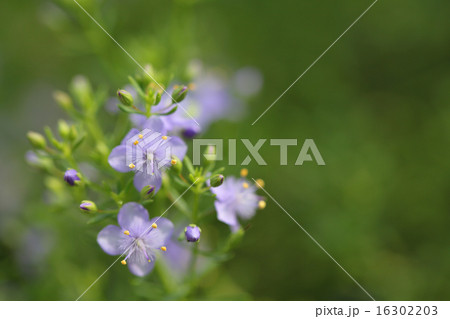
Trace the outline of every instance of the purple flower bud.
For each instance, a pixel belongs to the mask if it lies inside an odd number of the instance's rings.
[[[191,224],[185,228],[185,236],[187,241],[190,242],[195,242],[199,241],[201,233],[201,229],[197,226],[195,224]]]
[[[84,200],[79,206],[81,210],[88,212],[96,212],[98,211],[97,207],[95,203],[91,201]]]
[[[140,193],[142,197],[142,198],[147,199],[151,198],[154,192],[155,188],[156,187],[148,185],[143,187]]]
[[[76,181],[80,181],[80,179],[76,170],[72,169],[68,169],[65,173],[64,175],[64,179],[70,186],[74,186]]]
[[[190,139],[195,137],[198,133],[198,130],[197,130],[193,128],[188,128],[183,131],[183,136]]]

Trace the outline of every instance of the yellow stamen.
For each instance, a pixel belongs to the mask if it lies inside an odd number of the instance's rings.
[[[136,141],[135,140],[133,144],[136,145],[140,142],[137,140]]]
[[[164,140],[167,140],[168,137],[166,136],[162,136],[163,141]]]
[[[166,250],[167,252],[167,250],[166,246],[162,246],[161,249],[161,250],[165,252]]]
[[[266,206],[266,202],[262,200],[258,202],[258,205],[259,209],[264,209]]]
[[[132,162],[131,164],[130,162],[129,167],[131,169],[135,168],[135,166]]]
[[[256,185],[261,188],[262,188],[266,185],[265,184],[264,180],[261,179],[257,179],[256,181]]]
[[[195,90],[196,88],[196,84],[195,83],[192,83],[188,84],[189,91],[190,90]]]
[[[150,259],[148,261],[149,263],[152,262]]]
[[[174,159],[172,159],[171,162],[172,165],[176,165],[177,163],[178,162]]]
[[[241,185],[246,189],[249,187],[249,184],[245,182]]]
[[[140,133],[138,136],[139,139],[142,139],[143,137],[142,133],[141,135]]]
[[[248,169],[244,168],[242,169],[241,169],[240,173],[241,177],[246,177],[248,174]]]
[[[122,265],[126,265],[127,264],[126,260],[122,260],[121,263]]]
[[[127,230],[126,231],[125,229],[124,234],[128,236],[130,235],[130,232]]]
[[[155,223],[153,223],[152,226],[152,228],[156,229],[157,228],[157,224]]]

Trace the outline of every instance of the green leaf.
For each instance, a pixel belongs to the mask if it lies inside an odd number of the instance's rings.
[[[145,92],[143,91],[141,87],[138,83],[133,77],[129,76],[128,78],[130,82],[137,91],[141,98],[145,100],[146,96]]]
[[[190,174],[195,175],[195,171],[191,161],[188,156],[185,156],[184,159],[184,163]]]
[[[62,150],[63,146],[54,136],[54,135],[50,127],[49,126],[45,126],[44,129],[44,131],[47,137],[51,144],[57,148],[57,149]]]
[[[127,113],[133,113],[145,115],[145,113],[132,107],[123,105],[124,104],[118,104],[119,109],[124,112]]]
[[[173,114],[177,109],[178,107],[178,105],[177,105],[174,107],[169,111],[165,113],[159,113],[156,115],[161,116],[165,116]]]
[[[75,151],[82,143],[85,139],[86,138],[86,134],[83,134],[82,136],[78,138],[79,139],[75,141],[72,147],[72,151]]]

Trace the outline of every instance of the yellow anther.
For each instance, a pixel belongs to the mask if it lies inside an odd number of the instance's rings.
[[[190,89],[191,91],[196,89],[196,84],[195,83],[192,83],[188,84],[189,91]]]
[[[248,169],[244,168],[242,169],[241,169],[240,173],[241,177],[246,177],[248,174]]]
[[[125,229],[124,234],[128,236],[129,234],[130,236],[130,233],[127,229],[126,231]]]
[[[245,182],[242,184],[243,188],[247,189],[249,186],[249,184]]]
[[[178,162],[174,159],[172,159],[171,162],[172,165],[176,165],[177,163]]]
[[[140,133],[138,136],[139,139],[142,139],[143,137],[142,133],[141,135]]]
[[[149,263],[152,262],[150,258],[148,261]]]
[[[127,264],[126,260],[122,260],[121,263],[122,265],[126,265]]]
[[[136,141],[135,140],[133,144],[136,145],[140,142],[137,140]]]
[[[162,136],[163,141],[164,140],[167,140],[168,137],[166,136]]]
[[[156,229],[157,228],[157,224],[155,223],[154,223],[150,226],[152,226],[152,228]]]
[[[131,169],[135,168],[135,166],[132,162],[131,164],[130,162],[129,167]]]
[[[258,202],[258,205],[259,209],[264,209],[266,206],[266,202],[262,200]]]
[[[167,250],[166,246],[162,246],[161,249],[161,250],[165,252],[166,250],[167,252]]]
[[[256,181],[256,185],[261,188],[262,188],[266,185],[265,184],[264,180],[261,179],[257,179]]]

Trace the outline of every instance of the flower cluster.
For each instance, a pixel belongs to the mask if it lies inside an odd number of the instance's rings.
[[[241,71],[234,82],[239,83],[240,90],[231,90],[232,86],[219,76],[197,70],[194,74],[192,83],[185,85],[169,84],[166,89],[142,76],[130,77],[131,85],[117,91],[116,106],[122,113],[112,113],[117,120],[112,131],[105,132],[98,120],[103,105],[112,103],[101,99],[102,94],[96,92],[85,78],[77,77],[71,87],[72,96],[62,92],[55,93],[56,102],[72,117],[73,123],[62,121],[58,124],[59,139],[48,126],[45,130],[46,138],[37,132],[29,132],[28,137],[34,150],[26,155],[28,162],[53,177],[50,184],[53,191],[60,194],[60,202],[67,203],[68,194],[78,201],[80,211],[86,216],[91,227],[100,224],[104,224],[97,237],[98,244],[106,254],[118,256],[122,265],[127,265],[131,273],[137,276],[146,276],[160,263],[177,272],[182,279],[181,272],[190,277],[188,281],[201,274],[201,270],[207,261],[206,255],[226,254],[238,237],[242,236],[241,222],[250,220],[258,209],[263,209],[266,204],[263,197],[257,194],[258,188],[265,186],[261,179],[255,185],[247,177],[248,169],[242,169],[239,178],[223,175],[224,168],[216,168],[214,160],[194,168],[187,154],[188,148],[186,141],[205,131],[215,120],[234,117],[238,110],[242,111],[243,97],[256,90],[255,85],[246,88],[249,77],[256,74],[251,70]],[[229,237],[223,239],[224,243],[214,248],[208,240],[208,232],[216,227],[214,219],[207,217],[216,212],[218,221],[230,226]],[[65,194],[61,194],[60,180],[68,187],[63,187]],[[157,273],[164,277],[165,270]],[[154,215],[150,220],[149,211]]]

